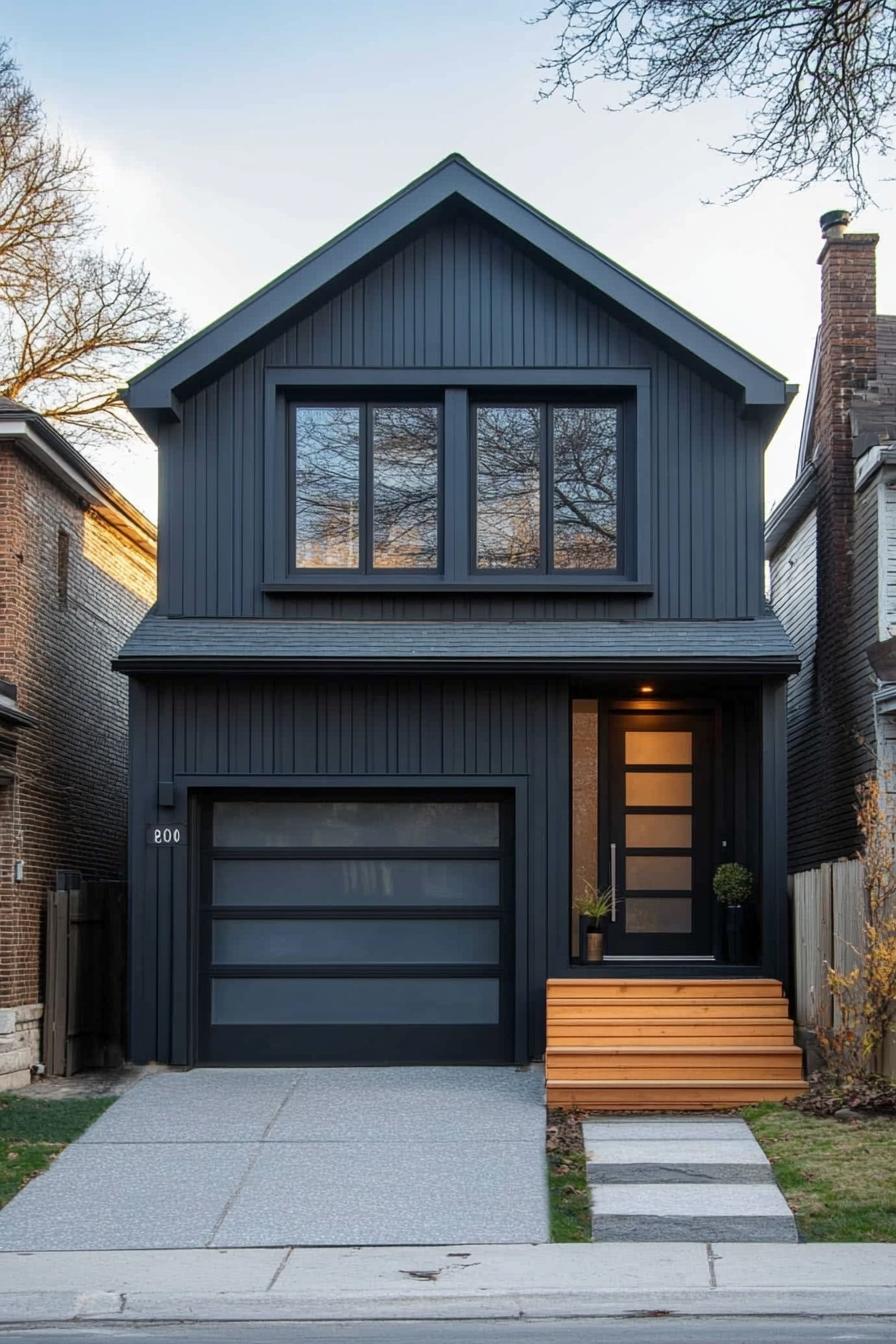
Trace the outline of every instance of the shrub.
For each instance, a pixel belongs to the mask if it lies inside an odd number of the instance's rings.
[[[738,863],[727,863],[718,866],[713,879],[713,891],[718,901],[723,905],[738,906],[747,902],[752,895],[753,877],[749,869]]]

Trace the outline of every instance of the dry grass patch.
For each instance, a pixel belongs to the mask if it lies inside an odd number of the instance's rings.
[[[745,1108],[743,1113],[772,1164],[776,1179],[795,1214],[802,1238],[808,1241],[896,1242],[896,1118],[872,1117],[845,1121],[812,1116],[772,1102]]]

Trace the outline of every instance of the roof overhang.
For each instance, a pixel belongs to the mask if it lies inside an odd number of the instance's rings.
[[[574,621],[482,622],[306,620],[267,618],[237,620],[170,618],[151,613],[142,621],[112,666],[129,673],[337,670],[422,672],[475,671],[484,673],[589,671],[605,673],[726,673],[788,676],[799,669],[799,659],[779,620],[772,614],[757,620],[710,621]]]
[[[23,408],[14,412],[0,412],[0,442],[10,442],[68,490],[85,505],[91,508],[154,560],[156,555],[156,528],[131,502],[111,485],[101,473],[39,414]]]
[[[491,221],[595,291],[598,298],[655,332],[661,339],[739,390],[746,407],[760,407],[780,418],[796,391],[781,375],[516,196],[458,155],[452,155],[308,257],[133,379],[123,395],[133,414],[151,431],[159,419],[178,415],[179,398],[273,333],[295,309],[386,250],[440,209],[454,203],[465,205]]]
[[[814,463],[809,462],[767,520],[765,530],[765,557],[770,560],[783,543],[788,539],[814,506],[817,495],[817,475]]]

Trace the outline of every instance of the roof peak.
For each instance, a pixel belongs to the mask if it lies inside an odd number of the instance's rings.
[[[792,394],[779,374],[522,199],[455,150],[326,243],[133,379],[125,397],[133,412],[151,429],[159,415],[176,414],[176,400],[183,392],[200,383],[207,370],[220,367],[266,337],[294,309],[392,243],[449,202],[459,199],[594,290],[602,300],[656,331],[663,338],[741,388],[748,403],[784,407]]]

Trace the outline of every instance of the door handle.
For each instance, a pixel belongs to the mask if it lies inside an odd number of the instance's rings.
[[[611,922],[615,922],[617,913],[616,878],[616,843],[610,843],[610,877],[611,899]]]

